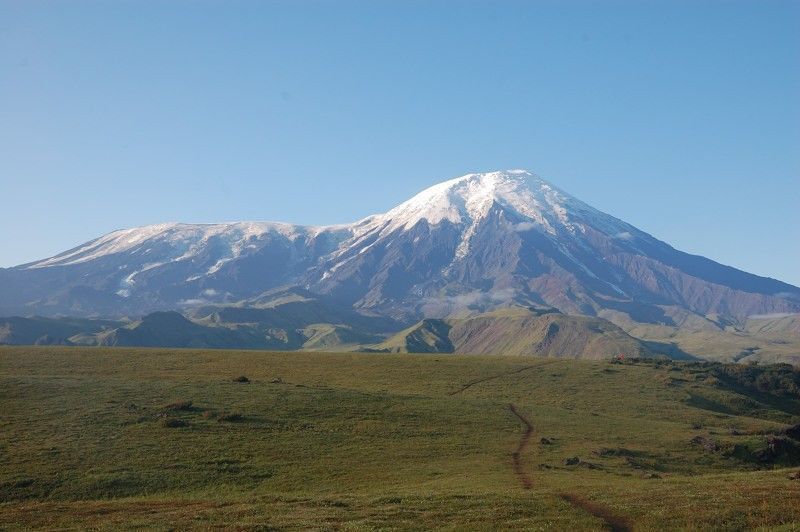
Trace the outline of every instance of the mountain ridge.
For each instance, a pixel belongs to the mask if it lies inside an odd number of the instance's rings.
[[[500,352],[505,355],[528,356],[544,356],[562,358],[609,358],[620,355],[628,357],[649,357],[655,354],[645,343],[630,336],[617,326],[604,319],[564,315],[557,311],[517,308],[510,308],[467,317],[440,319],[427,318],[381,343],[371,347],[375,350],[398,353],[431,352],[463,354],[489,354]]]
[[[369,216],[351,224],[312,226],[274,222],[237,222],[225,224],[161,224],[115,231],[54,256],[0,271],[0,314],[118,318],[171,310],[191,314],[204,307],[257,307],[263,295],[288,290],[303,291],[349,311],[350,320],[373,315],[407,326],[425,318],[443,319],[462,314],[480,314],[512,306],[554,308],[566,314],[605,318],[629,331],[637,326],[682,329],[709,321],[743,329],[750,316],[800,313],[800,288],[723,265],[701,256],[684,253],[621,220],[598,210],[524,169],[469,174],[431,186],[385,213]]]

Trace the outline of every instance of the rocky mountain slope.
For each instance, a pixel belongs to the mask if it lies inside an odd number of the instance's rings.
[[[263,307],[283,290],[304,291],[350,313],[347,318],[317,323],[345,324],[365,317],[390,319],[399,329],[422,319],[481,313],[512,306],[555,308],[566,314],[605,318],[635,334],[638,326],[660,327],[656,340],[664,330],[693,331],[710,327],[723,333],[752,334],[746,329],[753,316],[792,315],[800,314],[800,288],[776,280],[760,277],[675,249],[627,223],[595,209],[529,172],[518,170],[467,175],[435,185],[386,213],[341,226],[311,227],[268,222],[217,224],[166,224],[116,231],[48,259],[0,270],[0,315],[135,318],[155,311],[176,310],[203,320],[202,308],[227,308],[222,314]],[[301,315],[316,304],[296,302]],[[790,326],[778,326],[782,336],[795,334]],[[293,329],[310,325],[302,320]]]

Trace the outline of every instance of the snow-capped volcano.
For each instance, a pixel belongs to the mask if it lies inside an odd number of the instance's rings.
[[[0,314],[65,314],[119,316],[208,304],[242,304],[274,288],[298,286],[360,310],[407,319],[518,304],[555,307],[567,313],[627,317],[637,322],[668,323],[688,314],[739,319],[748,315],[800,311],[800,289],[778,281],[758,277],[676,250],[628,224],[595,209],[526,170],[470,174],[432,186],[389,211],[348,225],[315,227],[266,222],[219,224],[165,224],[117,231],[48,259],[0,271]]]
[[[370,217],[353,226],[353,236],[322,262],[310,278],[319,277],[316,287],[324,292],[338,293],[341,285],[352,288],[353,280],[371,279],[371,285],[362,287],[361,300],[350,301],[358,306],[381,307],[394,304],[384,296],[397,292],[391,287],[396,284],[417,294],[415,312],[437,315],[459,310],[463,302],[494,306],[512,301],[543,305],[554,304],[562,295],[544,298],[531,293],[529,272],[545,270],[542,260],[550,262],[557,272],[577,270],[577,275],[615,296],[626,296],[618,275],[608,271],[608,265],[597,263],[596,254],[586,239],[602,237],[632,249],[637,237],[650,238],[632,226],[593,208],[524,169],[466,175],[432,186],[384,214]],[[375,272],[368,274],[362,267],[379,263]],[[567,304],[571,311],[581,311],[575,304]]]
[[[367,218],[353,227],[353,237],[339,250],[333,254],[333,270],[340,266],[335,258],[351,256],[354,250],[361,254],[384,239],[393,238],[397,233],[411,231],[420,223],[430,227],[448,224],[461,228],[459,241],[453,254],[450,266],[469,256],[472,241],[481,226],[497,208],[505,223],[498,229],[506,232],[536,231],[553,239],[571,240],[585,233],[588,226],[609,235],[630,239],[635,228],[599,211],[580,201],[526,170],[511,170],[466,175],[432,186],[384,214]]]

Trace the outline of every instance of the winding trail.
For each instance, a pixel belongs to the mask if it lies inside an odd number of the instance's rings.
[[[567,493],[559,493],[558,497],[570,504],[602,520],[611,532],[629,532],[633,531],[633,525],[627,518],[617,515],[609,509],[575,494]],[[530,421],[521,413],[514,403],[510,403],[508,407],[512,414],[520,420],[526,429],[512,454],[514,472],[518,477],[523,489],[530,490],[533,486],[533,481],[523,466],[522,456],[534,433],[534,428]],[[473,380],[446,394],[450,396],[459,394],[475,385],[495,379],[520,373],[541,366],[525,366],[515,370]]]
[[[519,479],[524,489],[531,489],[533,484],[531,478],[524,470],[522,462],[522,454],[527,447],[534,431],[532,425],[526,417],[520,413],[514,404],[509,404],[509,410],[525,425],[525,431],[516,448],[512,454],[514,470]]]
[[[594,516],[603,520],[612,532],[629,532],[633,530],[633,526],[629,520],[614,513],[608,509],[585,499],[577,495],[566,493],[560,493],[560,498],[576,507],[581,509]]]
[[[534,368],[538,366],[525,366],[515,370],[494,375],[470,381],[462,386],[460,388],[450,392],[446,395],[452,396],[463,392],[469,388],[473,386],[481,383],[499,378],[516,374],[517,374]]]
[[[633,530],[633,526],[629,520],[596,503],[589,501],[578,495],[567,493],[561,493],[558,497],[574,506],[604,521],[608,528],[613,532],[629,532]],[[524,489],[528,490],[532,488],[533,482],[523,466],[522,456],[534,433],[533,426],[512,402],[508,405],[511,412],[523,423],[525,430],[517,446],[512,454],[514,471]]]

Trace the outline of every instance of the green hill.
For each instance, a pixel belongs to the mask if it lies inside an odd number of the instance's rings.
[[[193,322],[177,312],[167,311],[151,313],[135,323],[98,335],[97,344],[107,346],[181,347],[222,348],[234,346],[241,348],[265,348],[265,341],[257,332],[247,328],[227,328],[206,326]]]
[[[545,312],[522,308],[510,308],[462,318],[427,319],[372,347],[377,351],[422,353],[431,352],[473,354],[502,353],[508,355],[530,355],[566,358],[608,358],[621,354],[628,356],[646,356],[652,354],[650,349],[615,325],[603,319],[587,317],[569,316],[556,312]]]

